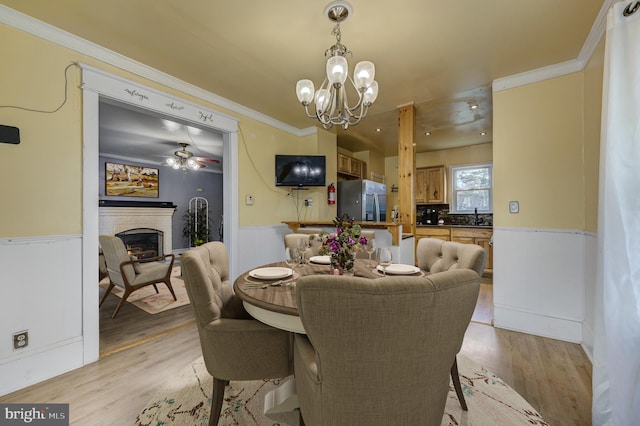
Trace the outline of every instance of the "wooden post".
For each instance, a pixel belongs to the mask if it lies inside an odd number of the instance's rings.
[[[399,218],[399,222],[403,224],[403,229],[406,232],[411,232],[415,234],[416,212],[415,207],[415,148],[414,144],[415,132],[415,109],[413,104],[403,106],[399,107],[398,151],[398,180]]]

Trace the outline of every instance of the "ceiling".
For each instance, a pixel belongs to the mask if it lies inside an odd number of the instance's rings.
[[[535,1],[473,0],[446,1],[424,0],[351,0],[354,15],[341,26],[343,42],[354,54],[349,60],[351,68],[360,60],[374,61],[380,92],[377,100],[361,123],[345,131],[337,130],[339,146],[351,151],[372,150],[389,156],[397,153],[397,108],[412,103],[416,106],[416,151],[421,152],[492,141],[492,82],[497,79],[576,59],[584,44],[603,4],[603,0],[539,0]],[[296,80],[309,77],[317,86],[322,82],[325,65],[324,51],[336,41],[331,34],[332,24],[322,15],[328,0],[227,1],[211,0],[114,0],[99,2],[80,0],[39,1],[1,0],[7,6],[237,103],[300,129],[315,125],[317,121],[307,118],[295,95]],[[122,126],[107,132],[126,132],[128,128]]]
[[[178,122],[175,118],[168,119],[148,111],[128,105],[103,99],[100,103],[99,110],[99,150],[102,155],[107,155],[114,158],[131,159],[147,162],[151,162],[161,165],[177,151],[183,149],[178,143],[186,143],[190,145],[185,149],[192,153],[198,160],[204,171],[222,173],[223,145],[223,135],[208,128],[197,128],[191,123],[187,124]]]

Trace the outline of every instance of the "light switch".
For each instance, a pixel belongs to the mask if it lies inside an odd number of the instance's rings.
[[[510,201],[509,204],[509,211],[511,214],[515,214],[519,213],[519,202],[517,201]]]

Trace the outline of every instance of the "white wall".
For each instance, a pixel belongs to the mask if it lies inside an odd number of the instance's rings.
[[[0,274],[2,281],[2,295],[0,299],[0,310],[3,314],[0,324],[0,396],[83,365],[82,294],[82,269],[80,264],[82,241],[79,235],[3,239],[0,240]],[[13,350],[13,333],[28,329],[29,341],[25,349]],[[97,310],[98,299],[94,304]]]
[[[494,326],[577,343],[581,343],[583,339],[582,323],[585,317],[585,272],[589,263],[595,263],[595,258],[589,260],[587,252],[588,241],[584,231],[511,228],[495,227],[494,232]]]

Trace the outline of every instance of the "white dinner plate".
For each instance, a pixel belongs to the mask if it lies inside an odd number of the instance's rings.
[[[326,255],[324,256],[311,256],[309,260],[313,263],[327,265],[331,264],[330,263],[330,256]]]
[[[411,275],[420,272],[420,269],[416,266],[404,264],[390,264],[386,269],[386,273],[390,275]],[[378,265],[377,270],[382,273],[383,269],[382,266]]]
[[[255,269],[249,272],[249,275],[254,278],[270,280],[271,279],[279,279],[287,277],[292,275],[293,273],[292,269],[283,267],[267,267]]]

